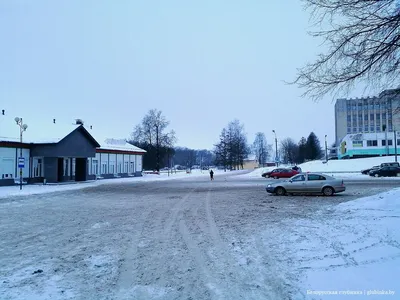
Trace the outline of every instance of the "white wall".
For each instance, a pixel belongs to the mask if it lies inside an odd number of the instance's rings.
[[[17,167],[18,162],[16,158],[20,156],[20,149],[3,147],[0,150],[0,179],[3,179],[3,173],[5,178],[15,178],[19,178],[19,170]],[[23,149],[22,155],[25,159],[25,166],[23,169],[23,177],[25,178],[30,176],[30,160],[29,162],[30,150],[28,149]],[[8,177],[5,175],[8,174]]]

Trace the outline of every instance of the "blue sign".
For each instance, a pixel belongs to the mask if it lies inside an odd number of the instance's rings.
[[[23,157],[19,157],[18,160],[18,168],[24,168],[25,164],[25,159]]]

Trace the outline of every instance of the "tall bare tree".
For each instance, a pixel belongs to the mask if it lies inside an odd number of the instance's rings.
[[[362,83],[370,89],[382,89],[398,85],[400,62],[400,6],[398,0],[303,0],[305,8],[311,10],[311,17],[315,26],[328,28],[324,30],[312,32],[312,36],[323,39],[328,48],[326,53],[321,53],[315,61],[298,70],[298,76],[293,83],[305,89],[304,95],[317,100],[329,93],[336,95],[348,93],[355,83]]]
[[[260,165],[264,166],[266,163],[269,157],[272,150],[272,145],[268,145],[266,139],[265,134],[261,132],[257,132],[256,135],[255,139],[253,143],[252,148],[253,152],[257,159]]]
[[[281,141],[281,147],[280,147],[282,159],[285,163],[297,163],[297,159],[299,150],[299,146],[296,143],[292,138],[285,138],[285,139]]]
[[[133,142],[138,144],[145,148],[154,148],[155,152],[155,157],[156,163],[155,167],[158,172],[160,170],[161,156],[162,149],[166,149],[171,148],[176,141],[176,138],[174,130],[167,132],[166,131],[169,125],[169,121],[166,120],[165,116],[162,115],[162,111],[155,109],[151,109],[144,117],[141,123],[136,126],[133,133],[131,138]]]

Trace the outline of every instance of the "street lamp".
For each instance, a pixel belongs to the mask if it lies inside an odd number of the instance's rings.
[[[275,130],[272,130],[273,134],[274,132],[275,137],[275,141],[276,155],[275,159],[276,161],[276,167],[278,167],[278,155],[277,142],[277,138]]]
[[[328,159],[327,144],[327,135],[325,135],[325,160],[327,163]]]
[[[21,145],[20,150],[20,155],[18,160],[18,164],[20,169],[20,190],[22,190],[23,175],[24,161],[22,151],[22,137],[23,133],[28,127],[28,125],[23,123],[23,122],[22,118],[16,117],[14,119],[16,123],[20,128],[20,141]]]

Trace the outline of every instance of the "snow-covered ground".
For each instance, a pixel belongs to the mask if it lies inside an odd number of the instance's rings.
[[[242,186],[240,180],[228,177],[227,182],[218,175],[212,183],[206,177],[199,180],[161,181],[143,185],[118,184],[102,185],[83,190],[0,200],[0,299],[18,300],[101,299],[291,299],[295,300],[314,299],[349,299],[348,295],[324,297],[318,294],[344,291],[365,293],[360,299],[387,299],[381,295],[367,296],[368,291],[394,293],[391,299],[397,299],[400,292],[400,234],[398,227],[400,216],[400,189],[349,202],[346,195],[331,197],[269,197],[256,181],[252,186]]]
[[[333,296],[327,293],[353,292],[353,296],[358,294],[370,299],[386,299],[388,295],[393,296],[389,299],[400,299],[400,233],[399,229],[400,211],[400,188],[386,193],[340,204],[330,212],[331,218],[304,219],[294,223],[293,229],[286,238],[296,242],[297,246],[295,249],[285,248],[296,262],[296,268],[304,272],[302,278],[303,293],[306,299],[348,299],[345,294]]]
[[[327,174],[333,176],[343,178],[357,178],[370,179],[372,177],[361,174],[361,170],[369,168],[373,166],[379,165],[386,162],[395,162],[395,156],[384,156],[386,157],[363,158],[359,159],[343,160],[330,160],[326,163],[320,160],[307,162],[299,165],[303,172],[319,172]],[[267,167],[263,168],[259,168],[250,173],[241,176],[248,177],[261,177],[262,173],[275,169],[277,167]],[[393,180],[399,180],[400,178],[395,178],[394,176]],[[283,165],[279,167],[288,167]]]
[[[66,191],[70,191],[90,187],[108,184],[133,183],[137,183],[151,181],[158,181],[202,177],[210,176],[207,170],[192,170],[191,173],[182,172],[170,173],[163,172],[158,175],[156,174],[145,174],[141,177],[118,178],[110,179],[104,179],[93,181],[56,184],[50,184],[44,185],[40,184],[30,185],[24,185],[21,191],[19,185],[0,187],[0,199],[12,196],[21,196]],[[215,176],[225,173],[221,170],[214,170]]]

